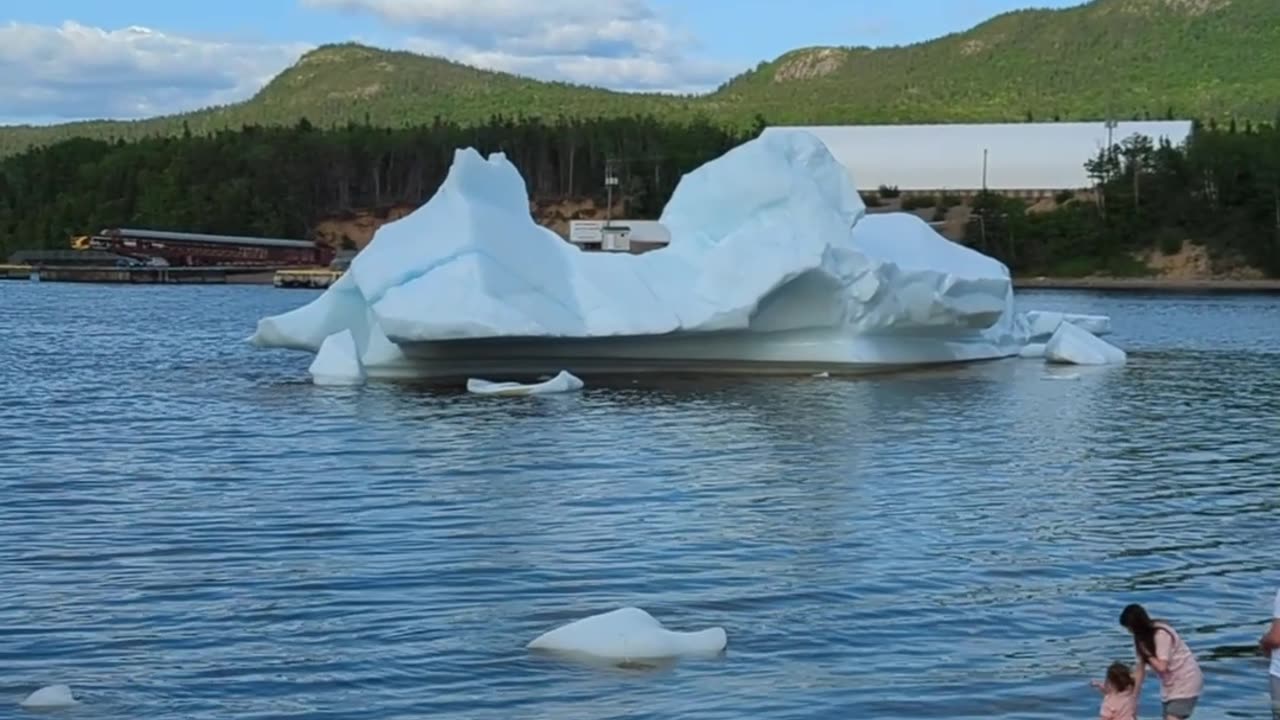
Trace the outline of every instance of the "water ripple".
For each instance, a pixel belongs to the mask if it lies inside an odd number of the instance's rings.
[[[1035,293],[1023,300],[1038,307],[1110,314],[1133,362],[1125,368],[1082,372],[1079,382],[1045,383],[1040,363],[1015,361],[857,381],[690,379],[595,384],[573,397],[502,401],[404,384],[334,389],[309,386],[304,355],[257,351],[242,343],[256,318],[303,303],[312,293],[247,287],[160,288],[4,283],[0,285],[0,377],[4,391],[0,476],[0,717],[36,685],[68,681],[86,701],[77,718],[575,718],[1051,717],[1096,711],[1087,681],[1130,650],[1115,620],[1122,604],[1137,600],[1174,619],[1202,658],[1208,677],[1206,713],[1256,716],[1265,698],[1265,664],[1251,650],[1276,588],[1280,398],[1278,300],[1270,298]],[[640,604],[673,627],[726,626],[731,640],[725,658],[642,671],[587,669],[527,654],[523,643],[556,624],[624,604]],[[1143,711],[1155,712],[1153,687]]]

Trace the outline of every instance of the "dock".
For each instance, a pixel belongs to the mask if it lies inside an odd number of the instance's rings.
[[[57,265],[38,266],[34,265],[8,264],[0,266],[0,280],[27,280],[31,281],[123,284],[265,284],[270,282],[275,268],[249,267],[158,267],[154,266],[128,267]]]

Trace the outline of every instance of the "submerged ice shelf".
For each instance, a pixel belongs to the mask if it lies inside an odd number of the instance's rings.
[[[868,214],[845,169],[811,133],[770,132],[683,176],[660,219],[672,236],[669,246],[640,255],[585,252],[532,221],[524,180],[502,153],[483,158],[472,149],[457,150],[449,174],[437,193],[417,211],[380,229],[343,277],[315,301],[290,312],[260,320],[252,341],[261,346],[290,348],[320,353],[313,370],[319,382],[360,382],[366,377],[448,377],[553,374],[565,368],[574,373],[686,370],[770,373],[838,373],[1017,356],[1035,334],[1043,342],[1065,321],[1105,331],[1108,319],[1045,313],[1029,318],[1015,311],[1010,271],[999,261],[945,239],[914,214]]]

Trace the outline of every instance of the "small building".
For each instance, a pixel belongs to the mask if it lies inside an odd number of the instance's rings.
[[[1148,136],[1155,144],[1165,139],[1176,146],[1185,142],[1192,132],[1192,120],[1164,121],[1096,122],[1003,123],[975,124],[809,126],[766,127],[764,133],[800,129],[814,133],[849,171],[858,191],[874,192],[881,187],[895,187],[905,196],[946,192],[965,197],[985,188],[1006,195],[1036,197],[1090,188],[1095,184],[1085,171],[1085,163],[1094,158],[1111,142],[1116,145],[1134,134]]]
[[[597,220],[570,220],[569,241],[585,250],[640,253],[666,246],[670,241],[670,234],[666,227],[657,221],[649,220],[620,219],[611,221]]]

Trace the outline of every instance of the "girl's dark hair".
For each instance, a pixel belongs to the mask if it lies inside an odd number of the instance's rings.
[[[1119,662],[1114,662],[1108,668],[1106,675],[1106,682],[1113,689],[1118,692],[1125,692],[1134,686],[1134,679],[1129,668],[1126,664]]]
[[[1155,657],[1155,636],[1156,626],[1146,610],[1140,605],[1135,603],[1125,607],[1120,616],[1120,624],[1131,632],[1134,638],[1135,647],[1139,656],[1144,659]]]

